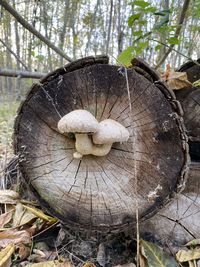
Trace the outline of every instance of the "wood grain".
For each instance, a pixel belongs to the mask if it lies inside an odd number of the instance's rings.
[[[176,190],[180,190],[184,184],[187,161],[187,150],[186,137],[184,133],[180,118],[171,102],[157,86],[132,69],[128,69],[128,77],[131,99],[132,111],[129,107],[125,77],[118,73],[118,67],[96,62],[96,64],[86,65],[65,73],[56,76],[50,75],[51,79],[44,79],[44,82],[33,86],[27,98],[20,108],[15,124],[15,132],[14,137],[15,153],[20,157],[20,168],[26,181],[44,206],[54,215],[61,219],[66,224],[83,229],[104,230],[120,230],[135,223],[136,199],[138,203],[140,217],[144,219],[152,215],[166,203]],[[99,120],[110,118],[116,120],[127,128],[130,133],[128,142],[121,144],[114,144],[109,154],[103,157],[85,156],[80,160],[73,158],[74,148],[74,137],[67,135],[61,135],[56,128],[60,117],[75,109],[85,109],[89,111]],[[162,188],[157,192],[157,196],[150,200],[148,196],[156,189],[158,185]],[[134,186],[137,179],[138,187],[137,193]]]

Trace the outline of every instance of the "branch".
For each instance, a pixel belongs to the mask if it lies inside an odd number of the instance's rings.
[[[180,34],[183,22],[185,18],[185,16],[189,6],[190,0],[185,0],[183,6],[180,16],[178,23],[178,25],[175,32],[174,37],[177,38]],[[156,68],[156,69],[161,66],[166,59],[173,49],[173,48],[175,45],[176,44],[172,44],[164,55],[160,60],[157,65]]]
[[[173,48],[172,49],[172,50],[184,57],[186,58],[195,64],[195,65],[200,66],[200,63],[199,65],[198,61],[192,59],[191,57],[187,56],[179,51]],[[158,43],[166,47],[170,48],[171,46],[167,44],[157,40],[150,38],[146,38],[150,41],[153,41]]]
[[[16,59],[27,71],[28,69],[28,68],[20,59],[7,45],[1,38],[0,41],[6,48]]]
[[[0,5],[4,7],[10,14],[12,14],[19,23],[33,34],[39,38],[42,41],[49,47],[53,50],[58,54],[70,62],[72,61],[72,59],[66,55],[64,51],[57,47],[50,41],[39,32],[23,18],[17,11],[8,4],[6,0],[0,0]]]
[[[33,72],[27,71],[16,70],[8,69],[1,69],[0,67],[0,76],[16,77],[23,78],[32,78],[39,79],[46,75],[46,73]]]

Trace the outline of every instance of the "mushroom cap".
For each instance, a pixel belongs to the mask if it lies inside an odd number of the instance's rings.
[[[129,137],[129,133],[127,129],[122,125],[116,121],[115,121],[111,119],[107,119],[102,121],[99,123],[99,128],[96,133],[95,132],[92,136],[94,144],[101,144],[118,142],[122,142],[127,141]]]
[[[97,120],[95,118],[89,111],[83,110],[79,109],[81,110],[75,110],[71,112],[70,112],[61,118],[58,123],[58,130],[62,133],[66,133],[70,132],[77,133],[87,133],[92,132],[92,133],[96,132],[99,126],[99,124]]]

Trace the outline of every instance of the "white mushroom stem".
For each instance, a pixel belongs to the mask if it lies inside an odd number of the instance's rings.
[[[86,134],[80,133],[75,135],[76,140],[75,147],[77,151],[73,154],[74,158],[80,159],[83,155],[87,155],[91,154],[97,156],[104,156],[108,154],[112,146],[112,143],[99,145],[97,146],[93,144],[91,138]]]

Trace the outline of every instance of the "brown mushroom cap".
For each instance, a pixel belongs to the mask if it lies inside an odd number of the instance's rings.
[[[92,133],[96,132],[99,126],[99,124],[98,122],[92,114],[86,110],[80,110],[82,109],[78,110],[75,110],[67,114],[60,119],[58,123],[58,130],[62,133],[72,132],[75,133],[87,133],[92,132]]]
[[[92,137],[94,144],[102,144],[118,142],[122,142],[127,141],[129,137],[129,133],[127,129],[122,125],[116,121],[115,121],[111,119],[107,119],[105,120],[104,120],[99,123],[99,127],[96,133],[94,133]]]

